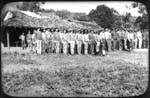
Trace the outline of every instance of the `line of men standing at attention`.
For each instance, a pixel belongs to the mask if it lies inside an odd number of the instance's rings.
[[[28,34],[26,36],[26,40],[28,44],[28,48],[35,52],[39,54],[50,53],[55,53],[74,54],[90,54],[97,55],[95,54],[104,55],[102,56],[106,55],[106,52],[118,50],[124,50],[131,51],[132,49],[141,48],[148,48],[149,46],[149,42],[148,31],[146,30],[142,32],[140,31],[142,30],[123,30],[125,29],[112,30],[106,29],[97,31],[89,30],[91,31],[73,30],[69,30],[71,31],[66,30],[52,29],[53,30],[47,29],[42,29],[44,30],[37,29],[36,31],[35,29],[32,35],[29,30]],[[24,34],[22,34],[20,38],[22,41],[22,45],[24,49],[25,38]],[[23,40],[21,38],[22,36]]]

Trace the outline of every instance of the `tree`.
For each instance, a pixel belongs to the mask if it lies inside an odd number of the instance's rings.
[[[73,19],[81,21],[90,21],[90,17],[85,13],[73,13],[72,18],[73,16]]]
[[[133,9],[134,8],[138,8],[138,12],[141,14],[147,14],[146,6],[141,3],[135,2],[133,3],[132,4]]]
[[[21,6],[17,6],[18,9],[26,11],[37,12],[40,10],[40,5],[46,3],[44,2],[23,2]]]
[[[133,3],[132,4],[133,9],[134,8],[138,8],[138,12],[143,15],[141,16],[143,17],[137,17],[135,24],[139,26],[141,30],[142,29],[148,29],[149,25],[148,20],[148,14],[146,8],[146,6],[141,3],[135,2]]]
[[[131,13],[126,13],[126,14],[123,18],[123,20],[125,23],[130,22]]]
[[[112,28],[115,21],[114,19],[114,15],[111,9],[108,7],[104,5],[101,5],[97,6],[95,10],[91,10],[89,14],[89,17],[93,20],[99,25],[104,28],[110,28],[111,29]]]
[[[70,12],[67,10],[59,10],[55,12],[56,14],[57,15],[63,19],[68,19],[71,13],[72,12]]]

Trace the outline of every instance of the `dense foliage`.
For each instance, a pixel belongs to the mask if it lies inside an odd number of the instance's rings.
[[[104,5],[100,5],[98,6],[97,6],[95,10],[91,10],[91,12],[89,14],[90,18],[95,21],[97,22],[97,25],[98,23],[101,27],[106,28],[112,28],[113,25],[115,20],[114,19],[114,15],[111,9],[108,7]]]

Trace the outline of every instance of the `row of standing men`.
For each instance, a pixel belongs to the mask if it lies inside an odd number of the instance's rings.
[[[92,31],[92,30],[87,32],[77,31],[69,31],[65,30],[61,31],[57,29],[54,31],[50,31],[49,29],[41,31],[40,29],[36,29],[38,30],[34,30],[33,34],[32,34],[29,32],[26,37],[26,40],[28,44],[28,48],[35,52],[39,54],[46,53],[55,53],[74,54],[96,54],[105,55],[107,51],[122,50],[127,50],[131,51],[134,48],[148,48],[149,43],[148,32],[145,31],[144,33],[139,30],[138,31],[124,30],[111,30],[107,29],[96,32]],[[21,35],[20,39],[21,39],[23,35]]]

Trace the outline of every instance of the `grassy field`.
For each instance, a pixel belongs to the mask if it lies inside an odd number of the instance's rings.
[[[11,96],[54,96],[52,97],[59,96],[57,97],[66,96],[77,96],[75,97],[82,96],[94,96],[105,97],[112,96],[110,97],[133,96],[137,96],[143,94],[146,90],[148,86],[148,51],[142,52],[143,51],[137,52],[131,52],[131,53],[124,51],[116,51],[114,52],[109,52],[107,56],[103,57],[99,56],[87,55],[73,55],[53,54],[39,55],[33,54],[12,52],[2,53],[2,77],[3,91],[7,94]]]

